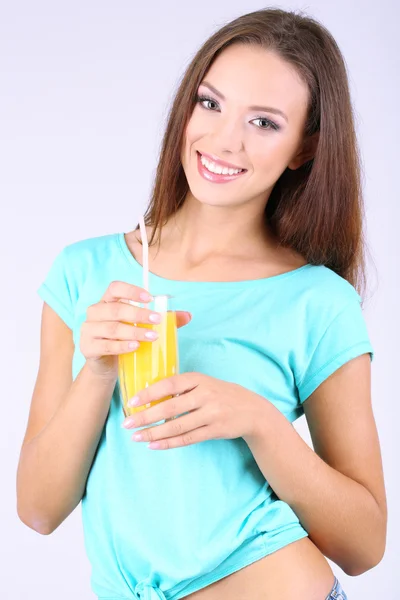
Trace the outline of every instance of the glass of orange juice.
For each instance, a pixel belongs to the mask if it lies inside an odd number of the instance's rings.
[[[150,407],[170,398],[171,396],[166,397],[139,407],[128,407],[127,402],[140,391],[165,378],[179,373],[179,363],[176,312],[171,310],[170,302],[172,297],[168,295],[153,295],[154,300],[144,306],[153,311],[161,314],[162,319],[160,324],[133,324],[137,326],[155,330],[159,335],[158,339],[152,342],[141,341],[138,350],[118,355],[118,381],[123,409],[125,417]],[[134,303],[139,307],[139,303]]]

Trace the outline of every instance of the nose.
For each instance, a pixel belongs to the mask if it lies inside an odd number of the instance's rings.
[[[243,148],[244,142],[243,136],[244,136],[243,126],[238,120],[236,121],[232,118],[220,118],[213,131],[213,147],[222,159],[224,154],[234,155],[237,156]]]

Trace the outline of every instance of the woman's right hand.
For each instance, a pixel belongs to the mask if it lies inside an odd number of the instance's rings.
[[[146,338],[146,333],[150,332],[149,328],[136,327],[132,324],[153,324],[157,322],[151,320],[151,315],[158,315],[148,309],[131,305],[127,301],[134,301],[140,303],[149,303],[152,299],[151,295],[142,288],[122,281],[112,281],[99,303],[88,306],[86,318],[81,327],[80,350],[85,357],[88,365],[93,372],[100,377],[107,380],[118,380],[118,355],[137,350],[142,341],[153,341]],[[183,311],[176,311],[177,326],[181,327],[189,323],[191,319],[191,314]]]

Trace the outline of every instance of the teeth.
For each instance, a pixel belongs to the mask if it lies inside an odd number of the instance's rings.
[[[206,158],[201,155],[200,154],[200,159],[202,164],[210,171],[217,174],[228,174],[230,175],[237,174],[243,171],[243,169],[235,169],[231,168],[223,167],[212,162],[207,160]]]

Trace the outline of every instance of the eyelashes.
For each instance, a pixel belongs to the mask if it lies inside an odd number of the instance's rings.
[[[259,116],[251,121],[261,120],[259,121],[264,121],[267,123],[267,127],[261,127],[257,126],[259,129],[267,131],[271,129],[278,131],[280,130],[280,126],[274,122],[264,116]],[[206,95],[196,95],[196,103],[200,104],[204,110],[213,110],[207,108],[201,104],[207,101],[218,105],[217,101],[211,97]]]

